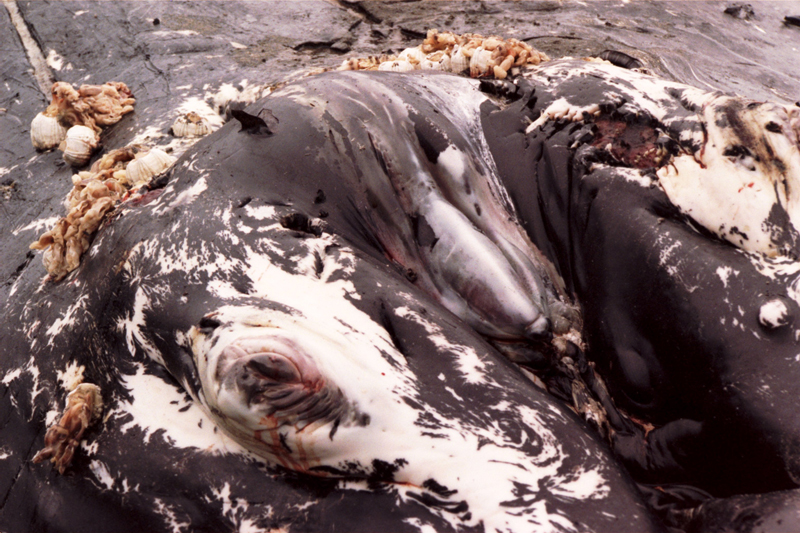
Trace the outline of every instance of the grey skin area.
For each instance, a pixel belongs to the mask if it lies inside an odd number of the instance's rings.
[[[516,414],[527,408],[541,414],[543,427],[556,438],[558,452],[546,463],[559,466],[536,486],[517,483],[503,507],[524,515],[540,505],[564,527],[580,530],[658,530],[633,485],[602,444],[570,411],[539,389],[479,337],[409,281],[400,267],[386,258],[364,218],[364,191],[345,169],[351,160],[341,156],[339,169],[329,159],[339,148],[308,107],[278,93],[247,110],[253,116],[270,116],[269,129],[245,129],[236,121],[199,143],[166,174],[121,205],[100,231],[78,270],[60,283],[45,282],[38,268],[23,271],[13,287],[4,312],[20,317],[19,324],[3,326],[5,411],[9,417],[1,432],[9,457],[2,465],[18,473],[4,475],[6,503],[0,516],[4,530],[17,531],[43,527],[71,530],[91,527],[100,515],[107,530],[165,530],[172,524],[199,530],[217,530],[251,524],[264,529],[290,527],[305,531],[358,530],[414,531],[426,523],[438,531],[482,529],[458,495],[435,478],[402,500],[391,486],[396,472],[415,467],[413,451],[388,464],[377,462],[329,472],[331,479],[302,473],[265,463],[242,451],[214,454],[180,443],[168,428],[146,424],[135,406],[143,400],[135,379],[155,380],[189,411],[194,400],[205,398],[186,334],[193,327],[214,329],[208,317],[223,306],[256,306],[280,310],[282,305],[257,292],[258,277],[249,270],[255,254],[290,276],[310,277],[320,283],[349,282],[353,288],[343,304],[354,306],[381,326],[403,357],[416,382],[417,394],[404,400],[419,413],[418,423],[434,434],[445,427],[425,413],[437,413],[465,428],[497,428],[506,445],[536,459],[552,444]],[[57,476],[48,466],[29,463],[46,430],[46,413],[60,409],[64,394],[57,376],[71,362],[86,367],[84,379],[102,387],[108,418],[86,433],[87,442],[66,476]],[[438,349],[441,341],[475,351],[480,362],[479,383],[461,377],[461,352]],[[438,336],[397,310],[406,307],[442,329]],[[579,472],[599,472],[604,482],[587,494]],[[345,261],[351,268],[326,273],[327,266]],[[412,107],[416,97],[413,92],[403,94]],[[335,74],[311,82],[324,84]],[[354,490],[340,479],[358,483]]]

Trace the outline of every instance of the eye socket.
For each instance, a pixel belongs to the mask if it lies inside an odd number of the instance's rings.
[[[213,332],[213,330],[220,326],[221,322],[214,318],[206,316],[202,318],[199,322],[199,328],[202,333],[207,335]]]
[[[301,382],[302,378],[299,371],[295,365],[285,357],[278,354],[271,353],[253,356],[246,364],[246,366],[257,373],[261,376],[281,383],[297,383]]]

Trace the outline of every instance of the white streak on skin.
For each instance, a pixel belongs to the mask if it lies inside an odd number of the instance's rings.
[[[732,268],[728,266],[722,266],[717,268],[716,273],[722,281],[724,289],[728,287],[728,282],[730,275],[734,272]],[[735,274],[738,276],[739,271],[735,271]]]
[[[96,455],[99,448],[100,443],[98,441],[94,441],[90,444],[85,440],[80,440],[80,447],[82,451],[85,455],[90,457]],[[49,427],[50,423],[47,424]]]
[[[403,521],[409,524],[418,529],[419,533],[437,533],[436,529],[430,524],[423,522],[418,518],[408,518]]]
[[[12,167],[0,167],[0,177],[4,176],[12,171],[18,167],[20,165],[15,165]]]
[[[458,395],[454,389],[450,387],[445,387],[445,391],[446,390],[456,399],[463,402],[465,400],[459,395]]]
[[[70,392],[83,382],[85,367],[82,365],[79,366],[76,361],[70,361],[67,365],[64,371],[57,371],[57,378],[61,386],[68,392]]]
[[[237,523],[237,533],[289,533],[289,530],[275,530],[277,529],[266,530],[256,525],[254,521],[250,519],[244,519]],[[273,511],[271,506],[267,506],[268,512],[264,517],[268,517],[272,515]]]
[[[51,227],[62,217],[55,216],[33,221],[23,226],[20,226],[11,231],[12,235],[17,235],[21,232],[26,231],[33,231],[37,233],[40,233],[42,229]]]
[[[156,508],[155,510],[165,518],[167,522],[167,526],[171,528],[171,533],[183,533],[189,530],[191,523],[189,522],[179,522],[176,516],[174,508],[166,504],[159,498],[155,498]]]
[[[671,265],[674,251],[682,246],[682,241],[673,241],[667,246],[661,249],[659,256],[659,265],[666,268],[667,272],[674,276],[677,272],[677,265]],[[659,240],[659,244],[661,244],[662,238],[660,235]],[[680,262],[679,258],[678,262]]]
[[[655,181],[646,175],[642,175],[641,171],[635,168],[617,167],[614,170],[614,177],[619,176],[623,178],[628,182],[635,183],[645,188],[650,188]],[[591,169],[592,171],[605,166],[600,164],[593,164]]]
[[[97,460],[92,460],[90,463],[90,469],[95,476],[105,488],[109,490],[112,489],[115,481],[113,476],[110,473],[107,465]]]
[[[246,513],[249,508],[249,503],[244,499],[236,498],[231,500],[231,490],[230,485],[226,482],[221,489],[211,488],[212,493],[222,504],[222,509],[223,515],[236,524],[238,531],[241,531],[240,525],[242,521],[242,515]]]
[[[11,457],[11,453],[10,453],[4,448],[0,448],[0,460],[3,460],[8,458]]]
[[[162,130],[166,122],[167,121],[162,121],[157,124],[152,124],[139,131],[129,144],[149,144],[154,140],[164,137]]]
[[[472,347],[453,344],[445,337],[440,326],[430,321],[418,313],[407,307],[399,307],[393,310],[397,316],[410,319],[425,328],[428,334],[428,339],[432,341],[439,351],[457,355],[457,365],[462,377],[467,383],[476,384],[480,383],[485,384],[490,383],[485,373],[488,362],[481,359]]]
[[[149,300],[144,288],[140,286],[135,294],[132,314],[129,314],[126,318],[118,320],[117,325],[119,331],[124,332],[128,349],[131,354],[136,353],[136,345],[140,346],[147,354],[150,358],[162,365],[165,365],[163,359],[160,353],[149,341],[143,331],[145,327],[144,310],[149,307]]]
[[[214,432],[215,423],[193,402],[188,402],[184,391],[156,376],[146,373],[142,365],[137,363],[137,373],[133,375],[123,375],[120,382],[130,391],[131,401],[120,401],[111,415],[117,418],[131,417],[130,421],[124,423],[121,428],[123,435],[135,427],[141,428],[144,433],[144,442],[147,443],[153,435],[160,433],[175,448],[198,448],[205,453],[216,454],[225,454],[230,453],[250,455],[222,432]]]
[[[71,327],[77,324],[77,313],[82,310],[89,298],[88,294],[83,294],[76,302],[69,306],[62,316],[53,321],[52,323],[45,333],[50,338],[47,344],[48,346],[52,346],[56,336],[60,333],[62,329]]]
[[[194,182],[192,186],[180,193],[174,200],[169,203],[169,207],[173,208],[178,206],[190,204],[206,190],[208,186],[205,178],[201,177]]]
[[[45,425],[48,427],[54,424],[58,420],[61,413],[58,409],[52,409],[46,413],[45,418]],[[80,441],[83,442],[85,441]]]
[[[33,418],[37,407],[35,402],[36,398],[43,389],[40,388],[39,376],[40,372],[38,368],[34,363],[34,356],[32,356],[25,368],[31,375],[33,379],[33,384],[31,392],[31,421]]]
[[[22,374],[22,369],[17,368],[7,373],[2,380],[2,383],[6,385],[10,384],[14,380],[18,378]]]

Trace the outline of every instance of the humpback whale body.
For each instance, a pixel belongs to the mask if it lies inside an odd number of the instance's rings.
[[[797,356],[797,230],[795,226],[800,110],[699,91],[602,62],[565,60],[544,63],[513,79],[479,81],[437,72],[328,72],[287,85],[238,113],[237,120],[199,142],[168,172],[116,206],[76,271],[57,284],[30,269],[17,279],[6,304],[6,316],[18,316],[21,324],[4,324],[4,468],[17,470],[0,523],[12,531],[43,524],[62,529],[88,529],[101,521],[108,530],[223,529],[390,531],[660,531],[634,482],[668,487],[687,484],[718,498],[682,515],[685,527],[723,525],[743,504],[733,495],[756,492],[773,495],[746,501],[772,518],[798,485]],[[106,411],[102,421],[90,427],[64,476],[30,463],[75,377],[100,386]]]

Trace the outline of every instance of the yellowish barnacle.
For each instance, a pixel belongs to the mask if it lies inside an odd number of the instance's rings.
[[[157,149],[146,151],[137,145],[113,150],[94,163],[89,171],[82,171],[72,176],[73,187],[67,198],[68,213],[36,241],[30,245],[31,249],[44,250],[43,259],[44,266],[53,280],[57,282],[79,266],[81,257],[89,248],[92,234],[97,230],[105,217],[132,187],[140,185],[172,164],[176,159]],[[138,161],[137,165],[130,166]]]
[[[364,58],[351,58],[344,61],[339,70],[380,70],[399,71],[437,69],[462,74],[468,70],[471,77],[494,77],[502,80],[510,73],[516,74],[518,70],[511,70],[526,65],[534,65],[549,59],[547,55],[534,49],[526,43],[512,38],[506,39],[496,36],[486,38],[481,35],[468,33],[459,35],[451,32],[440,32],[435,29],[430,29],[421,45],[405,49],[397,56],[387,56]]]
[[[71,462],[75,452],[86,429],[101,417],[103,406],[102,396],[100,388],[95,384],[81,383],[67,396],[67,404],[60,421],[49,427],[45,435],[45,446],[33,459],[34,464],[49,459],[61,475]]]

